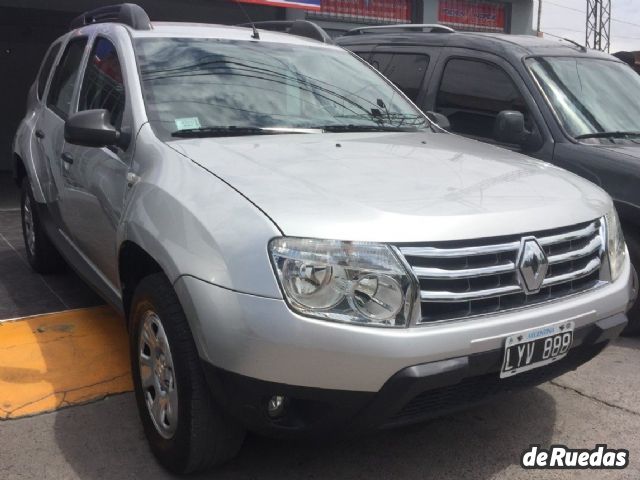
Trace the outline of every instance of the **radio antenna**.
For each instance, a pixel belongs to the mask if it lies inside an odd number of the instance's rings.
[[[253,32],[251,36],[252,39],[259,40],[260,36],[258,31],[254,23],[251,18],[242,4],[239,0],[235,0],[234,3],[236,3],[242,11],[252,28]]]

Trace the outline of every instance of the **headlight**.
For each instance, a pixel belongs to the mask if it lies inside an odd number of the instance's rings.
[[[621,226],[615,207],[612,208],[609,213],[605,216],[607,236],[607,249],[609,260],[611,276],[611,280],[614,281],[618,278],[623,268],[627,250]]]
[[[279,280],[289,306],[300,314],[333,321],[389,327],[402,327],[408,325],[412,314],[419,315],[420,304],[416,294],[417,289],[413,278],[389,246],[371,243],[295,238],[274,238],[269,245],[269,251]]]

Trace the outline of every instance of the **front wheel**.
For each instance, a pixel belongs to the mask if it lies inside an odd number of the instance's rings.
[[[138,409],[146,435],[152,450],[159,462],[170,471],[181,474],[202,471],[223,463],[236,455],[244,440],[244,430],[236,421],[224,414],[209,393],[193,338],[185,315],[170,282],[163,274],[154,274],[143,279],[135,290],[131,311],[130,348],[133,378]]]

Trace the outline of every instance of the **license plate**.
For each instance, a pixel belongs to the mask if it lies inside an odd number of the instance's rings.
[[[500,378],[507,378],[557,361],[565,357],[573,342],[573,332],[575,326],[573,320],[548,326],[541,327],[517,333],[506,338],[504,355]]]

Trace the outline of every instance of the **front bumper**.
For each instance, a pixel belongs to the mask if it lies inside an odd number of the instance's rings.
[[[578,367],[598,354],[612,339],[617,337],[628,323],[625,314],[618,314],[574,331],[574,346],[566,357],[559,361],[506,379],[500,379],[498,374],[502,360],[502,349],[407,367],[394,374],[377,393],[300,387],[263,381],[229,372],[205,363],[205,372],[215,398],[229,412],[251,430],[266,435],[281,437],[313,436],[340,433],[355,434],[378,428],[394,427],[421,421],[458,410],[490,399],[499,394],[540,384]],[[267,410],[268,400],[275,395],[285,396],[285,406],[281,414],[275,418],[270,417]]]
[[[229,372],[272,383],[329,390],[370,393],[378,392],[393,375],[407,367],[502,350],[506,336],[526,330],[560,322],[573,320],[576,330],[592,326],[600,320],[624,313],[631,296],[632,278],[630,265],[627,261],[624,270],[616,281],[594,290],[535,307],[465,320],[403,329],[390,329],[341,324],[303,317],[292,312],[282,300],[245,294],[222,288],[189,276],[180,277],[174,285],[190,324],[200,356],[207,363]]]

